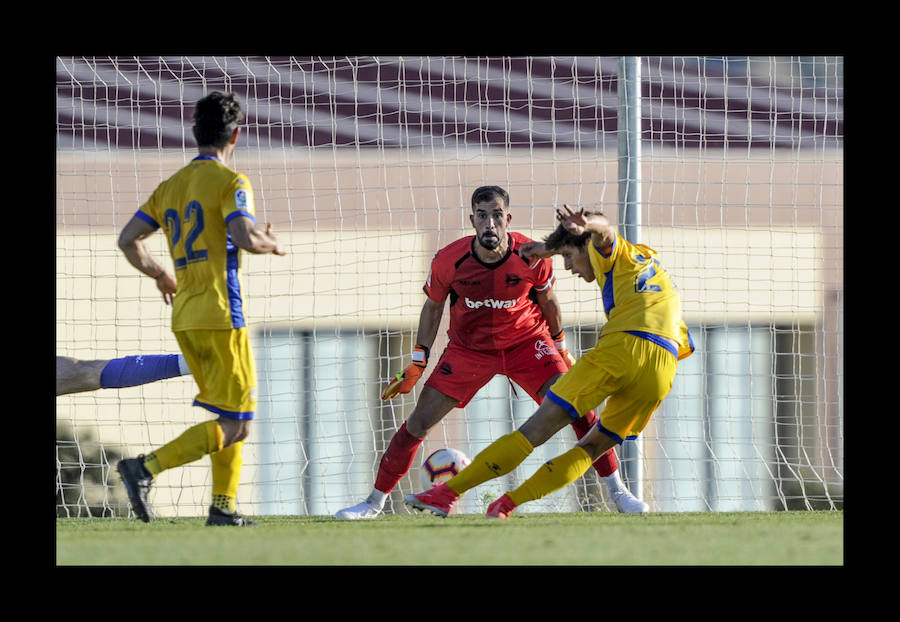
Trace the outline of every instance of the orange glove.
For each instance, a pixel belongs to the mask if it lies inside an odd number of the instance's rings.
[[[571,368],[575,363],[575,357],[568,351],[565,341],[565,334],[562,329],[558,334],[552,337],[553,340],[556,347],[567,366],[567,368]]]
[[[417,344],[414,349],[412,357],[412,362],[390,382],[381,394],[381,399],[385,401],[394,397],[399,394],[404,394],[409,393],[421,377],[427,365],[429,349],[424,346]]]

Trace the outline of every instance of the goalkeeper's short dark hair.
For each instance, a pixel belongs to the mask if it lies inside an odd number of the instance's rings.
[[[228,143],[236,129],[243,119],[243,114],[238,96],[233,93],[225,93],[218,91],[213,91],[197,102],[193,118],[194,122],[193,130],[195,138],[199,147],[210,146],[221,147]]]
[[[553,232],[544,238],[544,243],[548,250],[557,250],[564,246],[570,246],[576,248],[581,248],[585,246],[590,239],[592,234],[589,231],[578,235],[572,233],[566,229],[560,224]],[[594,214],[603,215],[599,211]],[[589,216],[592,212],[586,212]]]
[[[488,202],[498,198],[502,199],[506,207],[510,205],[508,192],[499,186],[492,185],[478,187],[473,193],[471,200],[471,207],[474,208],[477,203]]]

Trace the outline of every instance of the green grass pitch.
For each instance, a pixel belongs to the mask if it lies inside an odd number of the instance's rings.
[[[441,519],[428,514],[384,515],[373,521],[348,522],[322,516],[280,516],[254,517],[258,524],[255,528],[205,527],[203,518],[159,518],[148,524],[125,518],[56,519],[56,566],[152,565],[337,566],[428,566],[667,565],[685,566],[708,565],[744,566],[763,565],[844,565],[843,511],[803,511],[799,512],[674,513],[639,516],[602,512],[566,514],[520,514],[505,520],[492,520],[480,515],[462,515]]]

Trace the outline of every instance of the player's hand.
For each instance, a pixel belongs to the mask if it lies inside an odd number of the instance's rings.
[[[557,219],[564,228],[575,235],[582,235],[586,230],[586,226],[588,222],[588,215],[582,207],[576,212],[571,209],[567,204],[564,204],[564,210],[556,209]]]
[[[570,353],[568,349],[559,350],[559,354],[563,359],[566,364],[569,370],[575,364],[576,360],[574,356]]]
[[[275,248],[271,252],[276,255],[280,256],[284,256],[286,253],[283,246],[276,236],[272,230],[272,226],[271,223],[267,223],[267,226],[265,232],[268,237],[272,239],[270,240],[275,244]]]
[[[551,257],[553,256],[554,252],[547,249],[546,245],[542,242],[532,241],[522,245],[519,250],[520,254],[525,260],[530,262],[530,267],[534,267],[539,260]]]
[[[157,277],[155,280],[157,288],[162,294],[164,302],[167,305],[172,304],[177,288],[177,284],[174,278],[167,272],[164,269]]]
[[[399,394],[404,394],[409,393],[417,382],[418,382],[427,366],[428,350],[422,346],[417,344],[415,347],[413,355],[413,362],[409,365],[390,382],[381,394],[381,399],[385,401],[394,397]]]
[[[576,360],[574,356],[570,352],[567,347],[565,340],[565,335],[564,331],[559,331],[561,332],[552,337],[555,346],[566,365],[569,369],[575,364]]]

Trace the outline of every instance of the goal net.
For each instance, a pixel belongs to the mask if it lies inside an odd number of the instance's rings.
[[[157,184],[197,155],[190,129],[194,103],[212,89],[237,92],[247,118],[232,164],[255,186],[258,221],[271,223],[288,250],[286,257],[244,255],[246,313],[260,381],[258,411],[246,449],[237,505],[245,514],[330,514],[367,496],[386,444],[414,406],[421,388],[385,403],[378,397],[385,383],[410,361],[430,260],[437,249],[473,231],[468,219],[471,191],[479,185],[498,184],[511,193],[512,229],[539,238],[555,228],[554,209],[564,203],[602,210],[618,225],[618,59],[614,57],[414,57],[58,57],[56,63],[56,354],[84,359],[178,352],[168,313],[152,281],[133,270],[116,247],[117,234]],[[641,242],[657,249],[678,286],[697,351],[681,363],[671,392],[643,434],[638,458],[618,453],[625,472],[655,512],[830,509],[843,507],[843,60],[839,57],[641,57]],[[129,510],[114,462],[158,447],[209,415],[191,404],[196,388],[190,376],[129,388],[60,396],[56,401],[57,516],[125,516]],[[525,421],[537,406],[505,377],[495,377],[466,408],[453,410],[428,436],[411,471],[392,494],[386,511],[406,512],[401,495],[421,490],[418,465],[432,450],[451,446],[471,456]],[[604,320],[599,290],[568,274],[557,257],[554,266],[568,340],[576,356],[593,347]],[[212,494],[208,459],[160,474],[150,498],[160,516],[204,515]],[[473,514],[570,446],[575,436],[567,428],[537,450],[514,474],[482,485],[464,497],[459,511]],[[593,470],[581,480],[520,511],[615,511]],[[156,257],[170,262],[163,234],[149,240]],[[433,353],[446,346],[446,313]]]

